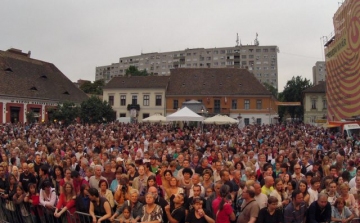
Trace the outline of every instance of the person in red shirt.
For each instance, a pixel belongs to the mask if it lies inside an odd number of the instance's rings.
[[[231,201],[230,192],[230,187],[227,185],[222,185],[220,189],[220,196],[215,199],[212,204],[212,208],[214,213],[215,213],[215,221],[217,222],[226,223],[230,223],[230,221],[235,221],[236,217],[233,210]]]
[[[73,185],[74,189],[76,195],[79,195],[80,193],[80,191],[81,185],[85,184],[88,185],[90,184],[82,177],[80,175],[78,171],[72,171],[71,173],[71,177],[73,181]]]
[[[68,182],[64,184],[64,189],[63,193],[60,194],[58,203],[57,203],[54,215],[56,218],[60,218],[61,215],[68,210],[72,214],[76,211],[75,202],[76,197],[73,185],[70,183]],[[73,223],[73,222],[70,216],[67,216],[67,222],[69,223]]]

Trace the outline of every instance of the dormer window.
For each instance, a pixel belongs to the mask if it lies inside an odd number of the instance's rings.
[[[3,71],[9,72],[13,72],[13,70],[9,67],[7,68]]]
[[[34,86],[29,89],[29,90],[33,91],[37,91],[37,88]]]
[[[40,76],[41,79],[47,79],[47,76],[45,75]]]
[[[63,94],[68,95],[70,95],[68,91],[64,91],[66,92],[63,92]]]

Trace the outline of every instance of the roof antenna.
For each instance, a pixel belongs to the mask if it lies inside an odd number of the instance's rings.
[[[239,46],[239,37],[237,32],[236,46]]]
[[[259,46],[258,35],[258,33],[256,33],[256,37],[254,41],[254,45]]]

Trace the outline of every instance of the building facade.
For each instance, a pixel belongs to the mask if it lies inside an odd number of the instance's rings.
[[[345,0],[341,5],[333,17],[334,31],[334,35],[329,38],[325,45],[325,56],[327,76],[326,79],[326,88],[328,107],[328,120],[333,120],[338,121],[360,115],[360,59],[360,39],[358,33],[360,33],[359,18],[358,8],[360,8],[360,2],[355,0]]]
[[[139,121],[152,115],[157,114],[165,115],[165,93],[169,77],[167,76],[132,76],[130,77],[115,77],[103,88],[103,100],[108,101],[116,113],[116,118],[125,117],[130,117],[135,118]]]
[[[319,82],[327,80],[326,79],[326,66],[325,61],[317,61],[313,67],[312,69],[313,79],[313,84],[315,85],[319,84]]]
[[[326,123],[327,113],[327,109],[326,88],[326,84],[324,81],[320,81],[320,83],[303,91],[303,95],[304,117],[304,123],[307,124],[317,124]]]
[[[278,117],[275,97],[246,69],[226,68],[214,68],[192,69],[184,68],[171,70],[170,81],[166,93],[166,115],[176,112],[178,108],[181,108],[183,103],[192,100],[196,100],[202,102],[206,109],[195,112],[201,115],[210,117],[219,114],[227,115],[240,120],[240,124],[244,125],[257,123],[262,124],[276,123]]]
[[[76,87],[57,67],[50,63],[30,58],[31,53],[24,53],[20,50],[12,48],[6,51],[0,51],[0,123],[8,123],[27,122],[27,113],[32,112],[37,121],[46,121],[51,120],[52,109],[57,107],[57,105],[67,101],[73,102],[79,104],[88,98],[85,93]]]
[[[150,73],[157,75],[170,75],[171,69],[184,68],[245,68],[252,72],[259,81],[269,83],[278,89],[278,72],[277,53],[279,52],[278,47],[274,45],[270,46],[261,46],[258,44],[254,45],[240,45],[232,47],[210,48],[200,48],[188,49],[177,51],[159,53],[157,52],[125,57],[121,57],[118,63],[107,66],[96,67],[96,71],[95,80],[104,79],[107,83],[112,77],[125,75],[126,69],[130,66],[134,66],[141,70],[145,69]],[[259,43],[256,39],[255,43]]]

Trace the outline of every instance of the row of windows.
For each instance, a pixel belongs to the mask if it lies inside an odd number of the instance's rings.
[[[220,110],[221,106],[221,103],[219,99],[214,99],[214,109],[216,114],[216,110]],[[231,109],[238,109],[238,100],[236,99],[232,99],[231,104]],[[244,99],[244,108],[245,110],[249,110],[250,108],[250,99]],[[261,99],[257,99],[256,102],[256,109],[262,109],[262,101]],[[174,99],[173,102],[173,109],[178,109],[179,107],[179,101],[176,99]],[[200,102],[202,102],[202,100],[197,100]]]
[[[311,99],[311,109],[317,109],[317,99]],[[324,98],[322,101],[323,105],[323,109],[327,109],[327,102]]]
[[[234,49],[236,50],[231,49],[225,50],[215,50],[213,51],[211,50],[199,52],[188,52],[187,51],[186,56],[192,56],[206,54],[212,54],[239,53],[239,52],[244,53],[252,53],[256,52],[257,53],[262,53],[260,52],[266,53],[270,52],[274,53],[276,52],[276,48],[271,48],[269,49],[265,48],[263,49],[253,49],[244,49],[240,50]],[[129,58],[120,60],[120,63],[135,62],[141,61],[142,60],[157,59],[169,57],[172,58],[180,57],[184,57],[185,55],[185,53],[181,53],[177,54],[173,54],[169,55],[164,54],[160,56],[161,55],[154,55],[149,57],[143,58]]]
[[[150,95],[143,95],[143,106],[149,106],[150,104]],[[155,98],[155,105],[158,106],[162,106],[162,95],[156,95]],[[120,106],[126,106],[126,95],[120,95]],[[137,95],[132,95],[131,100],[131,104],[138,104],[138,99]],[[115,96],[111,95],[108,97],[108,101],[111,106],[114,106],[114,97]]]

